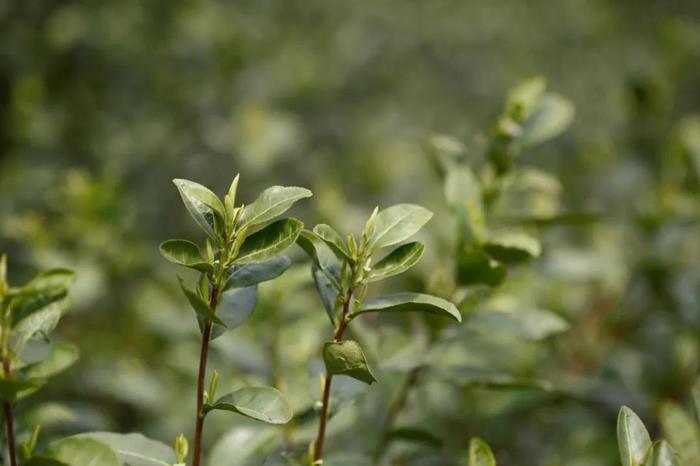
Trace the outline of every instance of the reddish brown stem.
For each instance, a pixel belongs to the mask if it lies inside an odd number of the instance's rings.
[[[196,416],[193,455],[193,466],[200,466],[204,418],[204,392],[207,362],[212,329],[212,323],[205,323],[202,335],[202,341],[199,366],[197,390]],[[211,295],[210,304],[211,309],[215,310],[217,305],[218,295],[218,290],[214,288]]]

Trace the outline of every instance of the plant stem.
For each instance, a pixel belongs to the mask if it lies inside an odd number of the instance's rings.
[[[324,446],[330,401],[330,393],[331,389],[332,375],[327,375],[325,381],[323,390],[322,405],[320,416],[319,428],[317,438],[314,447],[314,455],[313,459],[314,463],[321,460]],[[338,328],[335,333],[334,338],[335,341],[341,341],[348,324],[348,316],[354,288],[350,287],[345,301],[343,304],[343,309],[342,314]]]
[[[8,401],[3,401],[3,407],[6,423],[8,447],[10,459],[10,466],[17,466],[16,451],[16,445],[14,435],[14,421],[12,408],[12,404]],[[9,334],[7,326],[2,326],[2,358],[3,374],[6,379],[11,377],[11,369],[8,350]]]
[[[213,326],[211,322],[207,322],[204,327],[202,337],[197,388],[196,416],[193,455],[193,466],[200,466],[201,449],[204,419],[204,397],[206,370],[211,334]],[[214,287],[211,293],[210,304],[210,308],[215,311],[218,299],[218,287]]]

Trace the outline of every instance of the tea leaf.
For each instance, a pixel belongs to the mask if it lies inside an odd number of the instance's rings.
[[[216,195],[207,188],[197,183],[183,179],[174,179],[173,182],[176,186],[186,208],[197,224],[213,239],[217,239],[215,215],[222,220],[225,218],[225,209],[223,205]]]
[[[54,463],[44,463],[43,460],[55,461],[68,466],[121,466],[122,463],[114,450],[104,443],[90,438],[82,438],[74,436],[52,442],[42,454],[37,458],[29,462],[29,466],[36,466]]]
[[[617,435],[620,455],[622,466],[643,466],[647,453],[651,447],[651,439],[644,425],[638,416],[632,410],[623,405],[619,412],[617,423]]]
[[[208,322],[216,323],[225,327],[225,323],[218,318],[210,307],[208,303],[203,300],[198,294],[190,290],[186,287],[182,278],[178,276],[181,288],[188,300],[191,306],[197,314]]]
[[[271,220],[280,215],[290,208],[295,202],[301,199],[311,197],[312,193],[307,189],[299,187],[293,187],[273,186],[264,190],[254,202],[246,206],[239,221],[240,225],[254,226]]]
[[[270,259],[278,255],[294,243],[299,235],[303,227],[303,223],[298,220],[291,218],[275,221],[261,230],[247,237],[243,243],[239,252],[236,264],[243,264],[253,262],[262,262]]]
[[[369,251],[373,252],[381,248],[399,243],[405,240],[417,232],[429,221],[433,214],[428,210],[418,205],[410,204],[399,204],[380,211],[377,215],[373,223],[373,233],[369,240]]]
[[[4,401],[13,402],[21,397],[22,392],[29,391],[34,392],[43,386],[46,382],[46,380],[37,378],[21,379],[9,379],[0,377],[0,398]]]
[[[211,338],[215,339],[227,330],[232,330],[241,325],[253,312],[257,304],[257,299],[258,295],[256,286],[252,286],[241,288],[232,288],[225,290],[222,294],[216,309],[216,315],[223,323],[223,325],[214,325],[212,332]]]
[[[323,357],[326,369],[327,375],[346,375],[367,384],[371,384],[377,381],[368,366],[363,350],[356,341],[350,340],[336,342],[332,341],[324,344],[323,353]]]
[[[643,466],[678,466],[679,464],[676,460],[676,455],[669,443],[664,440],[654,442],[651,450],[648,452],[647,459]]]
[[[541,252],[541,245],[537,239],[526,234],[520,233],[507,232],[494,235],[488,238],[483,245],[484,250],[492,257],[497,260],[506,263],[519,263],[539,256]]]
[[[441,298],[421,293],[402,292],[378,298],[364,302],[357,311],[353,312],[349,317],[353,318],[363,313],[372,312],[423,312],[445,316],[461,322],[461,316],[455,305]]]
[[[157,441],[148,438],[138,433],[121,434],[108,432],[88,432],[90,433],[78,434],[73,438],[92,439],[107,445],[113,449],[124,463],[130,466],[169,466],[176,462],[176,456],[174,450],[169,446]]]
[[[481,439],[477,437],[473,437],[470,441],[469,450],[469,466],[496,466],[495,458],[489,445]]]
[[[680,464],[684,466],[696,466],[700,465],[700,428],[696,422],[675,402],[668,401],[662,404],[659,413],[659,419],[666,437],[678,455]]]
[[[377,263],[367,275],[367,280],[370,282],[378,281],[404,272],[409,269],[419,261],[424,251],[424,245],[419,242],[411,242],[398,247]]]
[[[174,239],[163,242],[160,246],[160,251],[164,258],[173,263],[190,268],[204,272],[209,273],[213,272],[213,266],[206,261],[197,245],[187,240]]]
[[[250,286],[276,278],[286,271],[291,264],[291,260],[283,256],[279,256],[264,262],[253,262],[240,265],[236,265],[229,269],[229,273],[225,288],[240,288]]]
[[[351,254],[339,233],[330,226],[326,224],[318,224],[313,229],[313,233],[314,233],[339,255],[351,262],[353,261]]]
[[[292,411],[290,406],[285,397],[277,390],[271,387],[245,387],[222,397],[212,404],[205,406],[205,413],[215,410],[221,410],[235,412],[250,418],[272,424],[286,424],[292,417]]]

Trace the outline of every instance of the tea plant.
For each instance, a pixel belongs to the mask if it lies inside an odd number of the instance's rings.
[[[375,263],[373,259],[380,250],[401,243],[417,232],[432,217],[432,213],[421,206],[408,204],[399,204],[380,211],[376,208],[366,223],[358,241],[352,234],[345,239],[329,225],[323,224],[316,225],[312,231],[302,231],[297,242],[311,256],[313,278],[333,329],[333,338],[324,344],[323,355],[326,371],[323,381],[322,398],[317,438],[310,447],[309,462],[316,465],[322,464],[323,453],[331,402],[331,386],[334,375],[345,375],[370,385],[376,381],[360,344],[354,340],[344,338],[351,322],[360,315],[375,312],[385,313],[419,311],[448,317],[461,322],[461,315],[453,304],[441,298],[421,293],[402,292],[365,300],[369,284],[403,273],[417,263],[423,253],[424,245],[419,242],[410,242],[398,246]]]
[[[215,410],[231,411],[261,421],[273,424],[284,424],[292,418],[291,408],[280,392],[271,387],[245,387],[216,399],[218,373],[214,371],[205,392],[205,381],[210,341],[239,326],[252,314],[257,302],[257,284],[278,277],[291,265],[290,260],[280,254],[295,242],[303,227],[302,222],[292,218],[276,219],[299,200],[311,196],[311,192],[304,188],[275,186],[268,188],[250,205],[235,207],[239,176],[236,176],[222,202],[214,193],[202,185],[186,180],[178,179],[174,180],[186,208],[195,221],[207,234],[204,256],[196,244],[182,239],[164,241],[160,247],[163,256],[171,262],[199,272],[199,279],[194,289],[187,288],[183,279],[179,277],[181,288],[197,315],[202,336],[197,386],[195,427],[192,466],[200,466],[204,421],[207,414]]]

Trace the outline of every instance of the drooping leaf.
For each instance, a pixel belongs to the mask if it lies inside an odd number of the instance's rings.
[[[481,439],[477,437],[473,437],[470,441],[469,450],[469,466],[496,466],[495,458],[489,445]]]
[[[700,428],[693,418],[689,415],[675,402],[667,401],[662,404],[659,413],[659,419],[664,432],[667,439],[679,457],[679,463],[684,466],[696,466],[700,465]]]
[[[326,276],[336,289],[340,289],[341,262],[337,255],[331,250],[329,246],[314,233],[307,230],[302,230],[297,240],[297,244],[304,250],[318,267]]]
[[[189,241],[185,240],[174,239],[163,242],[160,246],[160,252],[167,260],[176,264],[204,272],[210,274],[213,270],[213,266],[206,261],[197,245]]]
[[[526,309],[513,311],[497,310],[478,310],[470,313],[464,325],[466,329],[486,334],[500,334],[509,335],[534,341],[539,341],[569,329],[569,323],[558,315],[550,311],[534,309]]]
[[[369,251],[373,252],[383,247],[390,246],[402,242],[417,232],[429,221],[433,214],[428,210],[418,205],[410,204],[399,204],[381,211],[380,210],[373,222],[373,232],[369,240]]]
[[[261,230],[247,237],[243,243],[236,260],[236,264],[243,264],[253,262],[262,262],[273,258],[281,253],[296,241],[303,227],[303,223],[296,219],[290,218],[286,218],[275,222],[267,226]]]
[[[455,305],[441,298],[425,294],[404,292],[390,295],[366,301],[360,307],[360,309],[351,314],[351,318],[363,313],[372,312],[424,312],[449,317],[461,323],[461,316]]]
[[[353,261],[352,256],[340,234],[330,226],[326,224],[318,224],[313,229],[313,233],[314,233],[339,255],[351,262]]]
[[[483,244],[483,248],[490,256],[499,261],[506,263],[519,263],[539,256],[541,252],[541,245],[537,239],[526,234],[517,232],[505,232],[490,236]]]
[[[12,402],[17,400],[22,392],[33,391],[37,390],[46,383],[46,380],[38,378],[21,379],[7,378],[0,378],[0,400]]]
[[[37,333],[46,334],[50,333],[55,327],[63,313],[67,310],[69,303],[67,298],[52,302],[38,310],[35,311],[17,323],[11,334],[10,341],[10,347],[15,354],[19,354],[27,341]]]
[[[336,341],[325,342],[323,350],[323,357],[326,369],[327,375],[345,375],[370,385],[377,380],[372,373],[368,365],[363,351],[360,345],[356,341],[350,340],[336,342]]]
[[[48,378],[62,372],[73,365],[79,359],[79,349],[75,344],[68,342],[60,342],[55,345],[50,356],[46,359],[38,363],[29,366],[25,368],[24,373],[28,378]]]
[[[643,466],[647,453],[650,449],[652,444],[649,434],[640,418],[628,407],[624,406],[619,411],[617,423],[617,434],[620,457],[622,466]]]
[[[250,286],[276,278],[286,271],[291,264],[291,260],[284,256],[279,256],[264,262],[253,262],[234,266],[230,269],[226,283],[225,288],[240,288]]]
[[[221,220],[225,218],[225,209],[223,205],[216,195],[209,189],[197,183],[183,179],[174,179],[173,182],[176,186],[186,208],[197,224],[213,239],[217,238],[216,216]]]
[[[242,324],[253,312],[257,304],[258,295],[256,286],[241,288],[231,288],[226,290],[222,293],[216,309],[216,314],[226,326],[215,324],[212,330],[211,338],[214,339],[218,337],[228,330],[233,330]]]
[[[226,327],[225,323],[220,319],[216,315],[207,302],[202,299],[197,293],[187,288],[182,278],[178,276],[181,288],[188,300],[191,306],[195,311],[199,317],[203,318],[205,321],[215,323]]]
[[[367,280],[370,282],[378,281],[404,272],[409,269],[419,261],[424,251],[424,245],[419,242],[411,242],[398,247],[372,267],[371,271],[367,274]]]
[[[264,190],[254,202],[246,206],[239,221],[240,225],[254,226],[271,220],[280,215],[290,208],[295,202],[301,199],[311,197],[312,193],[307,188],[296,187],[273,186]]]
[[[31,462],[30,465],[42,465],[41,460],[57,461],[68,466],[122,466],[122,463],[114,450],[104,443],[94,439],[74,436],[58,440],[50,443],[46,450],[39,455],[38,463]]]
[[[176,463],[176,456],[173,448],[160,442],[148,438],[138,433],[123,434],[106,432],[91,432],[74,436],[77,438],[84,438],[96,440],[111,447],[117,454],[123,463],[132,466],[169,466]]]
[[[646,461],[643,466],[679,466],[675,453],[669,443],[664,440],[655,441],[650,451],[648,452]]]
[[[205,412],[209,412],[213,410],[218,410],[231,411],[261,421],[271,424],[286,424],[292,417],[292,411],[290,406],[286,399],[277,389],[270,387],[246,387],[235,391],[220,398],[212,404],[205,407]]]

